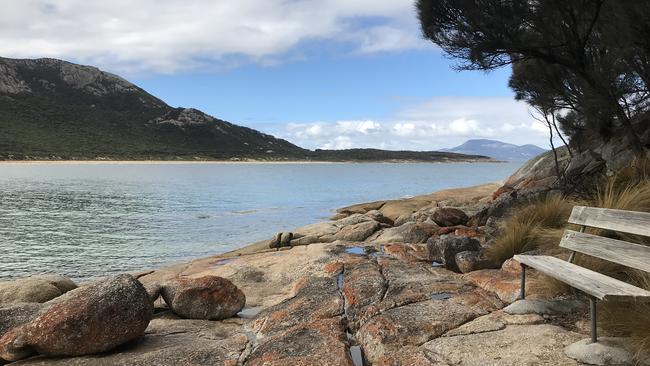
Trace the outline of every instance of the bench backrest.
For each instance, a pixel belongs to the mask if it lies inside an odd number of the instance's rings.
[[[650,213],[610,209],[599,208],[580,206],[575,206],[569,219],[569,223],[608,230],[650,237]]]
[[[567,230],[562,239],[560,246],[567,249],[643,271],[650,272],[650,247],[647,246],[575,231]],[[579,206],[575,206],[568,223],[580,225],[584,227],[593,227],[613,231],[650,237],[650,213],[598,208]]]

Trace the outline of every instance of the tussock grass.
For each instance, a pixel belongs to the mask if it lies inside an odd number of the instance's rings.
[[[501,263],[515,254],[535,249],[547,255],[559,255],[565,253],[559,246],[564,229],[568,227],[567,220],[574,205],[580,205],[634,211],[650,212],[650,158],[636,162],[616,175],[603,180],[588,199],[578,202],[557,196],[534,202],[515,211],[505,222],[503,233],[488,251],[494,261]],[[631,337],[633,350],[641,360],[650,353],[650,304],[604,303],[599,303],[599,324],[606,335]],[[578,253],[575,263],[584,267],[645,289],[650,290],[650,274]],[[586,232],[650,246],[650,238],[590,228]],[[543,286],[559,291],[568,290],[568,286],[549,277],[543,276]]]
[[[533,221],[529,220],[524,221],[514,217],[507,220],[502,233],[498,237],[487,250],[486,254],[488,259],[496,265],[500,266],[508,259],[512,258],[514,255],[536,249],[537,248],[535,240],[538,234],[539,228],[537,224]]]
[[[502,232],[487,250],[487,257],[496,265],[500,265],[505,261],[517,254],[538,249],[549,250],[557,250],[557,243],[562,236],[563,228],[570,215],[574,202],[558,195],[555,195],[547,198],[534,201],[529,204],[518,209],[506,220]]]

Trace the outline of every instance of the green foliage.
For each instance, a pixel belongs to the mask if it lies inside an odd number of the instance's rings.
[[[417,0],[418,13],[424,35],[450,55],[460,61],[459,69],[489,70],[513,64],[513,73],[510,84],[518,99],[526,101],[538,109],[551,114],[561,114],[558,119],[562,129],[572,137],[586,135],[596,136],[605,141],[614,134],[626,134],[632,148],[637,152],[643,151],[644,147],[639,136],[648,128],[647,122],[642,122],[650,108],[648,87],[650,80],[650,43],[647,36],[650,29],[650,2],[627,0],[615,1],[593,0],[565,1],[561,0],[512,1],[491,0]]]

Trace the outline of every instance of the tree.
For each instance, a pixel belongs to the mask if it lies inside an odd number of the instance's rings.
[[[417,9],[424,36],[438,45],[449,55],[459,60],[458,69],[483,70],[487,71],[508,65],[513,66],[513,75],[510,84],[519,98],[542,110],[564,111],[558,122],[572,138],[585,131],[596,132],[604,141],[620,129],[627,135],[633,150],[643,154],[644,148],[633,120],[646,115],[650,106],[648,83],[650,79],[650,42],[647,35],[650,30],[650,6],[646,1],[619,0],[418,0]]]

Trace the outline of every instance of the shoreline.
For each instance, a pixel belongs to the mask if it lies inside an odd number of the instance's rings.
[[[505,163],[511,163],[508,161],[500,161],[496,160],[484,161],[429,161],[407,160],[388,160],[366,161],[357,161],[353,160],[345,161],[312,161],[298,160],[276,161],[252,160],[231,161],[229,160],[214,160],[196,161],[190,160],[176,161],[154,160],[0,160],[0,166],[5,165],[170,165],[193,164],[211,164],[218,165],[241,164],[322,164],[426,164],[452,164],[456,163],[471,164],[490,163],[488,164]]]

